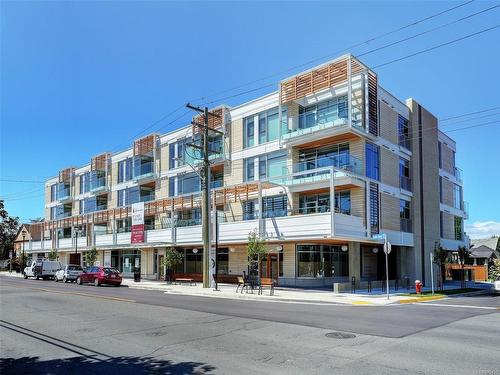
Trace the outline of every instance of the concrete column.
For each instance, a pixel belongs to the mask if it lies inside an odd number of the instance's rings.
[[[349,242],[349,248],[348,252],[349,258],[349,278],[351,279],[353,275],[356,279],[356,282],[359,283],[361,274],[360,271],[361,257],[360,242]]]

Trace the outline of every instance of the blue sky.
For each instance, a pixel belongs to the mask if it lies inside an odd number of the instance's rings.
[[[25,220],[43,215],[43,184],[8,182],[4,179],[39,181],[54,175],[64,167],[84,165],[97,153],[126,149],[142,130],[190,100],[200,102],[199,98],[216,99],[274,83],[273,86],[224,100],[230,106],[276,89],[279,79],[347,52],[347,47],[459,4],[455,2],[160,2],[78,1],[5,2],[1,3],[1,152],[0,195],[5,198],[7,210]],[[427,53],[376,69],[382,85],[402,100],[413,97],[440,118],[444,118],[500,106],[498,63],[500,59],[500,28]],[[457,165],[464,170],[465,198],[470,204],[469,233],[500,232],[500,180],[499,167],[500,109],[482,114],[491,116],[458,123],[448,122],[447,130],[498,120],[495,124],[449,133],[457,142]],[[500,24],[500,7],[389,48],[364,56],[361,60],[373,66]],[[355,55],[458,19],[498,4],[493,2],[475,1],[455,10],[350,50]],[[184,113],[183,108],[147,130],[165,132],[187,123],[189,114],[171,123]],[[216,93],[271,75],[272,77],[230,92]],[[299,69],[286,70],[314,59],[318,60]]]

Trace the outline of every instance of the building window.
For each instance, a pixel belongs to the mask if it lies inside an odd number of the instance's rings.
[[[194,173],[188,173],[177,177],[178,181],[178,195],[194,193],[201,191],[201,184],[199,175],[193,172]]]
[[[369,194],[370,202],[370,228],[372,234],[379,233],[379,199],[378,184],[370,182],[370,196]]]
[[[106,196],[99,196],[97,197],[90,197],[79,201],[79,213],[82,214],[86,214],[92,212],[103,210],[107,209],[107,200]]]
[[[54,184],[50,186],[50,190],[51,202],[56,201],[57,197],[57,184]]]
[[[286,153],[280,152],[277,152],[269,154],[263,155],[259,157],[259,179],[263,179],[267,178],[283,176],[287,174],[287,168],[286,166],[287,162],[287,158]]]
[[[244,128],[244,148],[252,147],[254,144],[254,117],[252,114],[252,116],[246,118],[245,117],[243,126]]]
[[[375,180],[380,180],[380,168],[379,151],[379,147],[372,143],[366,141],[366,176]]]
[[[191,274],[194,273],[202,273],[203,254],[203,250],[204,249],[200,248],[196,251],[198,252],[193,252],[193,249],[187,249],[185,253],[185,273]]]
[[[453,184],[453,200],[454,208],[458,209],[462,209],[462,190],[460,186],[456,184]]]
[[[463,238],[463,234],[462,236],[463,230],[463,221],[461,217],[457,216],[455,216],[454,219],[454,228],[455,240],[459,240],[460,242]]]
[[[319,278],[328,277],[348,277],[349,273],[348,258],[348,253],[341,250],[340,246],[320,245],[296,245],[297,261],[297,277]]]
[[[399,145],[406,148],[406,149],[411,150],[411,139],[410,134],[409,123],[407,119],[400,115],[398,115],[398,129],[399,141]]]
[[[90,172],[87,172],[81,175],[80,174],[79,183],[79,193],[82,194],[86,193],[90,191]]]
[[[132,232],[131,231],[131,218],[129,217],[130,218],[118,219],[116,220],[117,232],[118,233]]]
[[[267,218],[287,216],[287,195],[277,195],[279,196],[267,197],[263,198],[262,203],[263,201],[263,208],[262,213],[263,218]]]
[[[299,129],[304,129],[323,124],[331,123],[338,119],[347,119],[348,113],[347,94],[333,99],[324,101],[317,104],[305,107],[299,107],[299,123],[298,125]]]
[[[402,232],[407,232],[411,233],[412,231],[412,223],[411,218],[410,201],[400,199],[400,227]]]
[[[252,158],[250,158],[244,159],[244,181],[254,181],[255,168],[255,164],[253,156]]]
[[[328,167],[333,166],[339,168],[348,168],[351,164],[349,149],[349,143],[340,143],[321,148],[316,148],[302,151],[299,155],[299,171],[304,171],[324,167]]]
[[[132,179],[132,169],[133,159],[131,158],[127,158],[127,159],[119,161],[118,164],[118,183],[120,183],[128,181]]]
[[[253,200],[251,201],[244,201],[243,204],[243,220],[252,220],[257,219],[257,215],[256,208],[257,202]]]
[[[317,213],[330,212],[330,193],[325,194],[311,195],[303,195],[299,197],[299,214],[308,214]],[[351,213],[351,196],[349,190],[335,192],[335,212],[350,215]]]
[[[141,186],[137,186],[129,188],[126,189],[118,190],[118,196],[117,207],[121,207],[128,206],[135,203],[142,202],[146,202],[154,200],[154,189],[149,187]]]
[[[400,184],[400,188],[409,191],[413,190],[412,189],[411,185],[410,170],[410,165],[409,161],[403,158],[400,158],[399,163],[399,172]]]

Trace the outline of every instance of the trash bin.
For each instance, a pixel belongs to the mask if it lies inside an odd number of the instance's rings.
[[[134,282],[140,282],[141,278],[141,272],[140,267],[135,267],[134,270]]]

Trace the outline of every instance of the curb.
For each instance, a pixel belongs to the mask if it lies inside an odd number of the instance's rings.
[[[449,296],[430,296],[428,297],[424,297],[412,298],[401,300],[399,300],[399,304],[417,303],[422,302],[437,300],[443,299]]]

